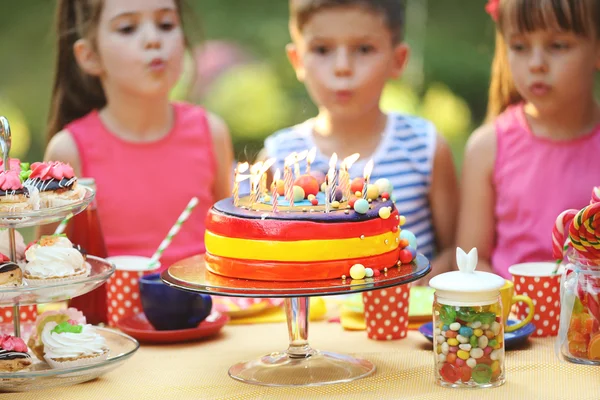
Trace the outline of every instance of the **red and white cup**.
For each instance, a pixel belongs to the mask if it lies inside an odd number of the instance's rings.
[[[35,322],[38,315],[37,306],[35,305],[29,305],[25,306],[19,306],[20,320],[21,323],[28,322]],[[13,306],[7,307],[0,307],[0,324],[13,324]]]
[[[363,293],[363,299],[367,334],[370,339],[377,340],[396,340],[404,338],[407,336],[409,320],[408,313],[409,304],[410,284],[390,288],[370,291]]]
[[[108,322],[110,326],[115,326],[119,320],[135,315],[143,311],[140,295],[139,286],[139,280],[142,276],[153,273],[160,267],[160,264],[151,270],[147,269],[151,261],[150,257],[121,255],[123,256],[118,256],[108,257],[107,260],[115,265],[116,269],[114,274],[107,281],[107,300]]]
[[[560,311],[560,280],[561,274],[557,270],[556,264],[552,262],[532,262],[528,263],[517,264],[509,267],[509,273],[512,275],[515,288],[516,295],[525,295],[531,298],[535,307],[535,311],[532,323],[535,325],[535,330],[532,336],[539,337],[555,336],[558,335]],[[529,306],[525,303],[520,302],[515,304],[516,317],[521,320],[528,316],[529,310]]]

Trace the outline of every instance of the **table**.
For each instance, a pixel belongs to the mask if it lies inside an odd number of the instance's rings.
[[[483,390],[445,389],[434,384],[433,359],[430,343],[416,331],[410,331],[406,339],[387,342],[370,341],[364,331],[344,331],[337,323],[317,322],[311,324],[311,343],[314,347],[356,355],[374,362],[378,370],[371,376],[345,384],[297,388],[272,388],[245,384],[233,380],[227,374],[229,367],[240,360],[252,359],[273,350],[287,348],[286,324],[226,325],[218,336],[205,341],[168,345],[143,345],[137,353],[121,367],[94,381],[64,388],[25,393],[0,394],[2,400],[36,399],[86,400],[149,399],[222,399],[239,400],[262,399],[276,400],[281,399],[376,400],[404,399],[411,400],[466,399],[573,400],[596,400],[600,398],[600,368],[559,362],[554,353],[554,338],[531,339],[527,347],[507,352],[507,383],[499,388]]]

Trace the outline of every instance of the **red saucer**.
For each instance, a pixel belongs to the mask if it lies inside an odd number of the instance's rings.
[[[143,312],[122,319],[116,323],[117,328],[141,342],[148,343],[175,343],[194,340],[209,337],[217,334],[226,323],[230,320],[229,316],[213,311],[208,317],[195,328],[176,330],[169,330],[157,331],[148,321]]]

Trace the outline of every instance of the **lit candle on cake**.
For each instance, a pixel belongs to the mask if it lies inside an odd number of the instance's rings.
[[[312,162],[313,163],[316,156],[316,147],[314,147],[308,152],[307,157],[307,161],[306,174],[310,174],[311,166]]]
[[[234,182],[233,189],[234,205],[236,208],[239,204],[239,183],[244,180],[248,178],[248,175],[239,176],[248,170],[249,166],[248,161],[243,163],[238,163],[238,164],[234,171]],[[238,179],[243,176],[243,179]]]
[[[359,153],[355,153],[350,156],[346,157],[342,162],[341,166],[339,179],[340,185],[340,189],[342,193],[344,199],[348,200],[351,194],[351,190],[350,177],[349,170],[355,162],[359,159],[360,155]]]
[[[260,175],[261,176],[260,181],[260,191],[259,198],[262,196],[266,195],[267,191],[267,172],[275,162],[276,160],[275,158],[271,158],[266,161],[263,164],[261,168]]]
[[[294,169],[295,179],[298,179],[301,175],[300,169],[299,162],[303,160],[307,157],[308,152],[309,151],[305,150],[297,154],[295,153],[294,165]]]
[[[264,163],[260,162],[255,163],[250,169],[250,176],[251,174],[250,180],[251,186],[250,207],[252,207],[258,200],[260,189],[261,169],[263,164]]]
[[[333,201],[335,194],[338,179],[336,166],[337,166],[338,157],[336,153],[333,153],[329,163],[328,180],[329,195],[330,201]]]
[[[278,212],[278,196],[279,196],[277,188],[277,182],[279,181],[280,177],[280,171],[281,170],[277,169],[274,175],[272,186],[272,212],[274,213]]]
[[[293,207],[294,202],[293,197],[293,187],[294,179],[292,171],[290,165],[290,157],[295,157],[295,154],[287,157],[284,164],[284,189],[285,197],[289,202],[289,207]]]
[[[364,184],[362,194],[363,199],[367,199],[367,191],[371,174],[373,169],[373,160],[370,160],[366,165],[364,171]]]

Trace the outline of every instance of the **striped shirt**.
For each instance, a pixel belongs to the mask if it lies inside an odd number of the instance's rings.
[[[431,260],[435,247],[430,205],[428,197],[430,188],[434,154],[436,143],[436,129],[432,123],[421,118],[397,114],[389,114],[385,130],[382,135],[382,139],[372,156],[374,167],[371,177],[371,183],[381,178],[387,178],[394,187],[393,193],[399,212],[406,217],[406,224],[403,228],[411,231],[417,236],[418,250]],[[273,167],[273,171],[278,168],[283,171],[285,157],[294,152],[299,152],[316,147],[312,137],[314,119],[309,119],[303,123],[274,133],[265,140],[265,148],[269,157],[277,160]],[[317,150],[315,161],[311,165],[311,169],[327,173],[330,156],[323,154]],[[368,159],[360,158],[349,170],[351,177],[362,176]]]

